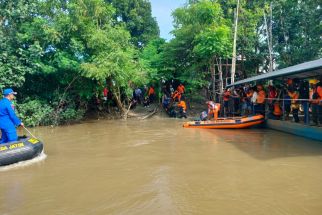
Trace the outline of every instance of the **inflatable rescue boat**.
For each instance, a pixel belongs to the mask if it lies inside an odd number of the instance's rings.
[[[217,129],[235,129],[246,128],[263,123],[265,119],[263,115],[257,115],[253,116],[238,117],[228,118],[218,118],[217,120],[201,121],[195,121],[185,122],[182,127],[189,128],[196,128]]]
[[[4,144],[0,144],[0,166],[4,166],[8,165],[22,161],[28,160],[36,157],[43,152],[43,144],[40,140],[33,138],[27,137],[23,136],[25,137],[19,137],[19,140],[14,142]]]

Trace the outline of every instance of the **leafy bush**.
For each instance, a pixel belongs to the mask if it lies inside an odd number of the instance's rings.
[[[85,113],[85,111],[83,110],[76,110],[73,108],[67,108],[67,109],[60,113],[59,116],[59,124],[64,124],[69,123],[73,121],[78,121],[82,119]]]
[[[26,126],[33,126],[46,125],[50,124],[50,117],[54,109],[42,101],[38,100],[30,100],[18,105],[17,104],[18,115],[22,120]]]
[[[69,107],[66,107],[62,110],[57,111],[52,107],[45,102],[37,99],[35,100],[27,100],[23,103],[17,105],[17,111],[19,116],[26,126],[33,126],[31,127],[42,125],[57,125],[69,123],[81,120],[85,114],[85,110],[81,109],[77,110],[72,103]]]

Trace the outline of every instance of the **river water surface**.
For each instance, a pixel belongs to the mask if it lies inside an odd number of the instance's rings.
[[[124,121],[92,121],[77,125],[52,128],[37,128],[33,130],[37,136],[45,142],[46,159],[32,165],[0,171],[0,215],[7,215],[76,215],[87,214],[102,215],[111,214],[150,215],[159,214],[166,215],[170,214],[263,215],[305,215],[322,215],[322,143],[270,130],[249,129],[245,130],[210,130],[184,129],[180,120],[155,118],[141,121],[132,120]]]

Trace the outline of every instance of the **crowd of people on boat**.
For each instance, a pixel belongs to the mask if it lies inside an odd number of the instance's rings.
[[[227,89],[226,88],[221,96],[223,103],[223,116],[241,116],[253,114],[260,114],[265,115],[266,113],[270,119],[280,119],[289,120],[291,114],[294,122],[298,123],[302,121],[307,124],[322,126],[322,78],[318,79],[303,80],[295,79],[289,79],[285,82],[277,84],[270,84],[265,86],[260,84],[254,86],[248,85]]]

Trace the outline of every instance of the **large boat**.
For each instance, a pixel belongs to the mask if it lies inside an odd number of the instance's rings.
[[[217,120],[201,121],[195,121],[185,122],[182,127],[189,128],[195,128],[216,129],[234,129],[249,128],[249,127],[263,123],[265,119],[263,115],[257,115],[253,116],[238,117],[226,118],[218,118]]]
[[[37,139],[24,136],[25,137],[20,137],[18,141],[13,142],[4,144],[0,144],[0,166],[4,166],[16,163],[22,161],[29,160],[36,157],[42,153],[43,149],[43,143],[39,140]]]

